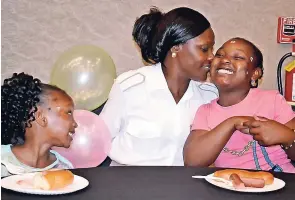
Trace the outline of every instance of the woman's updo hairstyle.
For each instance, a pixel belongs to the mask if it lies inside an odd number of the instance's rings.
[[[135,41],[138,45],[140,47],[142,56],[145,61],[152,64],[157,63],[163,63],[166,56],[169,50],[174,46],[186,43],[189,40],[198,36],[211,26],[210,25],[209,21],[200,13],[192,9],[186,7],[182,7],[174,9],[165,14],[158,10],[158,9],[154,7],[150,9],[150,14],[145,14],[136,20],[133,30],[132,34]]]

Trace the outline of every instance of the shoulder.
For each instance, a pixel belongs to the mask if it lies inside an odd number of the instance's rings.
[[[280,94],[278,90],[269,90],[257,88],[253,88],[250,90],[254,93],[256,93],[260,95],[262,94],[266,95],[275,96]]]
[[[64,168],[68,169],[72,169],[74,168],[72,163],[67,159],[57,152],[53,150],[51,150],[51,154],[52,152],[56,157],[61,165],[65,167]]]
[[[115,83],[119,85],[120,88],[123,92],[131,89],[135,87],[141,86],[145,84],[146,80],[146,79],[153,71],[153,66],[145,66],[135,70],[131,70],[123,73],[116,78]]]
[[[1,159],[4,159],[2,158],[9,156],[7,155],[11,154],[11,145],[10,144],[8,145],[1,145]]]
[[[251,93],[253,94],[253,97],[258,98],[263,100],[266,99],[270,100],[274,100],[278,97],[282,97],[282,95],[276,90],[267,90],[256,88],[255,89],[251,89]]]
[[[198,109],[199,112],[206,112],[213,108],[217,101],[217,99],[212,100],[210,103],[206,103],[200,106]]]
[[[194,88],[195,88],[201,97],[203,99],[204,103],[209,103],[213,100],[218,98],[219,96],[218,90],[216,86],[212,83],[207,82],[201,83],[202,82],[193,81]]]
[[[10,143],[9,145],[1,145],[1,177],[5,177],[11,175],[6,168],[2,163],[6,162],[10,162],[13,161],[12,156],[11,147]]]

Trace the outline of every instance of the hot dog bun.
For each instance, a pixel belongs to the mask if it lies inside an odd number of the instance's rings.
[[[214,175],[216,177],[225,178],[223,179],[229,180],[231,174],[237,174],[241,179],[245,178],[254,179],[262,179],[264,180],[266,185],[268,185],[272,184],[274,180],[274,176],[271,173],[262,171],[258,171],[256,172],[244,170],[232,169],[226,169],[224,170],[220,170],[215,172]]]
[[[34,176],[33,181],[34,188],[38,189],[47,190],[54,190],[63,188],[73,183],[74,179],[74,176],[72,172],[68,170],[56,170],[54,171],[47,171],[38,173]]]

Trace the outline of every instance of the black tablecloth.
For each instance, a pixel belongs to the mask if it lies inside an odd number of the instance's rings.
[[[81,191],[71,194],[55,196],[43,196],[22,194],[4,189],[2,189],[2,200],[16,200],[20,199],[25,200],[46,199],[75,200],[88,200],[92,199],[107,200],[166,200],[197,200],[202,199],[210,200],[225,199],[229,200],[248,199],[253,200],[257,199],[261,200],[265,199],[269,200],[274,199],[294,199],[295,189],[295,174],[277,173],[274,176],[285,181],[286,185],[283,189],[274,192],[257,194],[249,193],[241,193],[222,189],[208,183],[204,180],[194,179],[191,178],[192,175],[206,175],[212,173],[218,169],[212,168],[196,168],[174,167],[99,167],[101,168],[81,169],[71,170],[77,175],[82,176],[89,180],[90,184],[88,187]]]

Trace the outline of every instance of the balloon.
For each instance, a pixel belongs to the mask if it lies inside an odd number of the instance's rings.
[[[111,144],[111,136],[106,126],[102,120],[99,116],[89,111],[83,110],[74,110],[74,117],[78,125],[73,136],[73,140],[69,149],[58,147],[51,148],[66,158],[73,164],[75,168],[83,168],[96,167],[103,162],[106,158],[110,150]]]
[[[103,50],[95,46],[87,45],[82,46],[76,46],[63,53],[54,64],[50,79],[50,83],[59,87],[67,92],[72,97],[77,109],[90,110],[94,110],[104,103],[107,99],[115,78],[116,78],[116,71],[115,66],[110,56]]]

